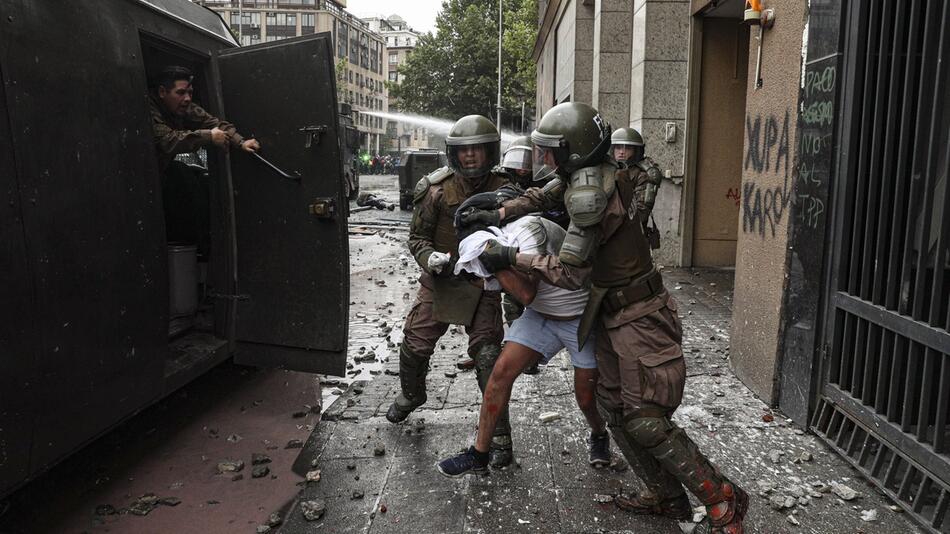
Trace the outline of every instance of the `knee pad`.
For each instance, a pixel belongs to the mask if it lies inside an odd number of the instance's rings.
[[[492,369],[500,354],[501,350],[500,346],[489,343],[487,343],[480,346],[473,356],[474,362],[475,360],[476,370],[489,371]]]
[[[675,428],[668,417],[646,417],[636,414],[626,419],[625,424],[625,428],[632,438],[639,444],[648,449],[654,448],[668,439]]]

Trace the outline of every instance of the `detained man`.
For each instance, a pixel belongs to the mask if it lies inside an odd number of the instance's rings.
[[[503,241],[525,253],[550,254],[560,250],[566,231],[555,223],[539,216],[525,216],[499,229],[495,227],[476,231],[461,241],[459,247],[459,260],[455,267],[456,272],[467,271],[487,279],[486,286],[499,286],[527,306],[524,313],[511,324],[504,339],[505,343],[484,392],[475,444],[462,453],[439,462],[436,467],[444,476],[457,477],[472,473],[486,473],[489,465],[489,451],[498,416],[507,408],[515,380],[524,370],[540,363],[547,364],[557,353],[566,348],[574,368],[574,386],[576,400],[590,427],[589,444],[589,465],[600,467],[610,464],[609,438],[604,421],[596,409],[595,388],[598,377],[593,342],[589,342],[582,348],[578,346],[578,323],[589,298],[587,289],[567,290],[553,286],[532,275],[509,269],[496,272],[493,278],[486,272],[477,258],[489,240]],[[458,210],[463,213],[467,207],[464,203]]]

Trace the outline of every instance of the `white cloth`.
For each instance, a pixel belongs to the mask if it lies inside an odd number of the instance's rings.
[[[463,239],[459,245],[459,258],[454,271],[456,275],[464,271],[486,279],[485,288],[489,290],[498,290],[502,288],[497,280],[487,271],[478,258],[488,241],[495,240],[504,246],[511,246],[526,254],[546,254],[557,255],[566,234],[565,230],[551,221],[538,216],[527,216],[518,219],[500,229],[496,227],[489,227],[487,231],[478,231]],[[568,290],[551,285],[542,280],[538,284],[534,301],[528,306],[542,314],[557,317],[573,317],[583,313],[589,294],[588,289]]]

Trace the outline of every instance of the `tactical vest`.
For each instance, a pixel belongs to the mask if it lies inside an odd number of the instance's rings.
[[[458,175],[455,175],[441,183],[443,189],[442,199],[433,239],[433,246],[436,251],[446,253],[458,253],[458,241],[454,221],[456,211],[462,202],[471,195],[483,192],[493,191],[506,184],[508,180],[503,176],[492,173],[485,180],[484,184],[479,188],[471,191],[467,196],[460,181],[468,179]]]
[[[619,195],[625,214],[621,224],[607,242],[601,244],[597,250],[592,263],[591,281],[597,287],[617,287],[626,286],[632,281],[648,273],[654,269],[649,243],[643,233],[642,226],[636,212],[636,197],[634,191],[636,172],[631,173],[629,169],[621,169],[616,172],[616,186],[615,195]]]

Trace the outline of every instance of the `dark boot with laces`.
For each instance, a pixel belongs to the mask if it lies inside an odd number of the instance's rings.
[[[605,431],[599,434],[591,433],[587,441],[589,449],[589,464],[596,468],[604,467],[611,463],[610,443],[610,438],[608,433]]]
[[[468,474],[488,474],[489,453],[477,451],[473,445],[467,450],[459,454],[443,460],[436,464],[438,471],[445,476],[455,478],[461,477]]]

